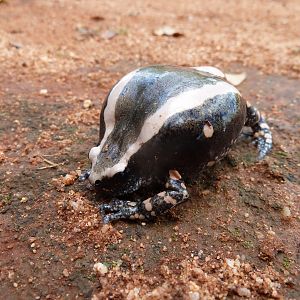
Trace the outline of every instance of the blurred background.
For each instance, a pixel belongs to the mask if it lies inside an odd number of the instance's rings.
[[[163,63],[193,66],[207,64],[214,65],[224,69],[230,64],[236,63],[248,66],[254,66],[265,72],[293,76],[298,76],[300,71],[300,51],[299,36],[300,16],[299,0],[282,1],[216,0],[208,2],[204,1],[107,1],[90,0],[86,1],[70,0],[2,0],[0,8],[0,31],[1,66],[7,68],[16,68],[25,63],[28,68],[40,73],[76,70],[81,67],[99,67],[120,71],[141,65]]]

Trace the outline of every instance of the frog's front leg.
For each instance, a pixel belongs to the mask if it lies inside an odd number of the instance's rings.
[[[188,194],[186,187],[179,173],[175,170],[170,170],[168,180],[166,184],[166,190],[155,195],[143,201],[139,202],[135,202],[118,200],[114,200],[109,204],[101,204],[100,209],[103,213],[110,212],[103,217],[103,222],[107,223],[114,220],[123,219],[151,219],[166,212],[171,208],[187,199],[189,195]]]
[[[101,204],[99,208],[101,213],[104,215],[103,218],[103,223],[107,224],[108,223],[114,220],[131,218],[131,216],[136,214],[137,212],[138,214],[138,207],[137,202],[125,201],[117,199],[116,199],[107,204]]]
[[[91,170],[87,170],[85,171],[80,175],[78,179],[80,180],[78,181],[85,181],[90,176],[91,172]]]
[[[258,159],[263,159],[267,153],[271,150],[272,146],[272,134],[270,129],[265,119],[255,107],[248,103],[247,104],[247,114],[245,126],[247,126],[251,127],[253,132],[254,142],[257,146],[259,153]]]

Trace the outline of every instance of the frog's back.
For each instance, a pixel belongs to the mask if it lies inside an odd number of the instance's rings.
[[[195,163],[201,166],[209,164],[222,156],[238,136],[245,122],[246,114],[246,106],[237,89],[218,76],[190,68],[166,66],[151,66],[131,72],[118,82],[111,91],[103,108],[101,115],[100,145],[99,149],[103,154],[103,162],[99,171],[105,177],[121,172],[128,166],[145,170],[145,165],[150,173],[163,172],[169,168],[187,169]]]

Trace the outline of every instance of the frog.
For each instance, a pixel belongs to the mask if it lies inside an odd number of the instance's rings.
[[[225,157],[241,133],[244,126],[251,128],[251,136],[258,149],[258,160],[263,160],[272,147],[272,132],[264,117],[257,108],[244,99],[238,89],[227,81],[225,75],[220,69],[210,66],[188,67],[165,65],[153,65],[139,68],[125,75],[112,87],[103,104],[100,114],[100,123],[99,142],[88,152],[92,168],[81,175],[80,180],[88,180],[102,196],[112,200],[108,203],[100,203],[99,208],[105,224],[122,219],[135,220],[153,220],[189,198],[185,179],[199,174]]]

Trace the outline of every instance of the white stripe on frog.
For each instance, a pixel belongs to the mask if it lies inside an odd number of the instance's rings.
[[[109,95],[107,100],[107,104],[104,111],[105,133],[101,141],[99,146],[95,147],[92,148],[89,153],[89,159],[91,160],[92,164],[92,170],[97,160],[97,157],[101,151],[109,135],[110,135],[114,128],[115,124],[115,115],[116,105],[118,101],[119,97],[127,83],[131,80],[138,70],[138,69],[131,72],[126,75],[114,86]]]

